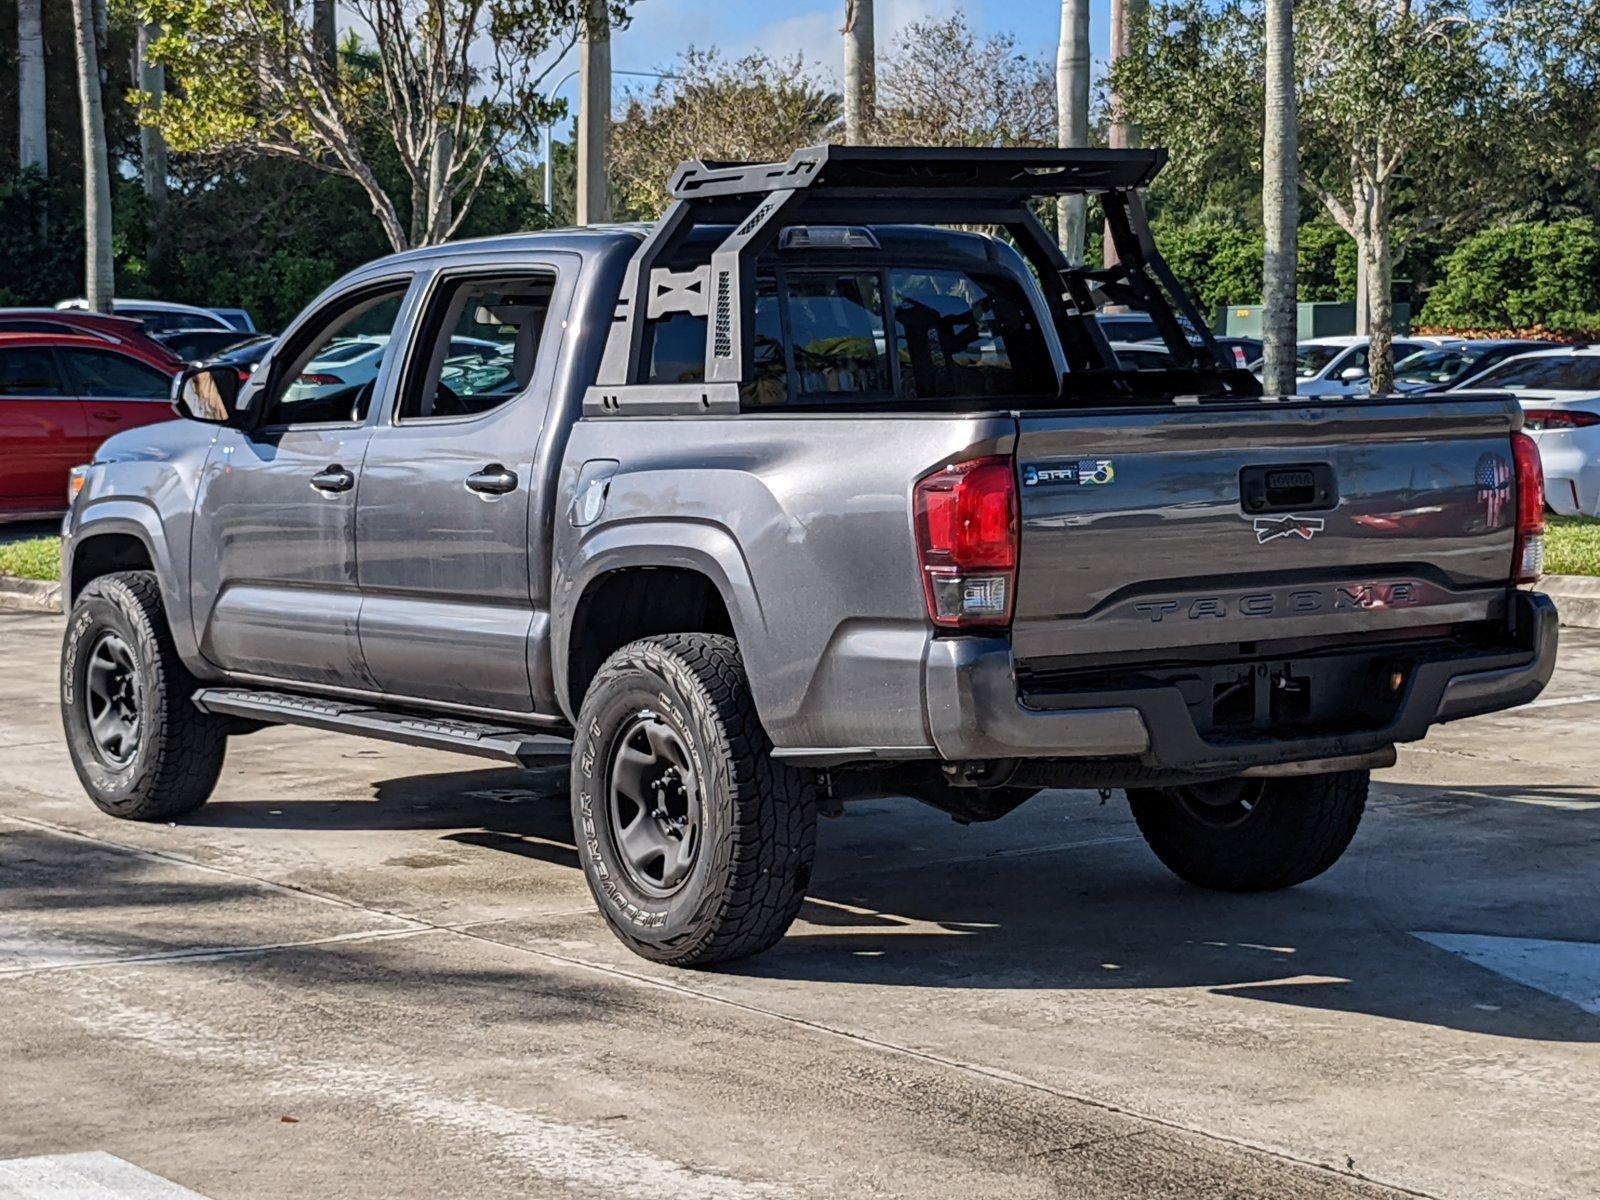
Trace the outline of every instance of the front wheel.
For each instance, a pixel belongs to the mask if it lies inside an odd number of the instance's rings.
[[[1295,886],[1324,872],[1340,858],[1355,834],[1363,813],[1370,780],[1366,770],[1272,779],[1237,779],[1177,788],[1128,790],[1129,804],[1142,835],[1161,862],[1184,881],[1211,889],[1235,892],[1275,890]]]
[[[209,797],[219,777],[226,748],[226,726],[219,718],[200,712],[191,701],[197,683],[182,664],[173,645],[155,576],[147,571],[127,571],[96,578],[83,587],[68,617],[61,662],[61,707],[69,754],[79,779],[95,805],[111,816],[137,820],[167,819],[197,810]]]
[[[603,916],[621,941],[644,958],[681,966],[707,966],[760,953],[782,938],[804,899],[814,856],[817,814],[811,775],[772,758],[770,741],[758,720],[736,643],[728,636],[704,634],[666,634],[637,640],[612,655],[596,675],[581,707],[573,746],[571,799],[580,859]]]

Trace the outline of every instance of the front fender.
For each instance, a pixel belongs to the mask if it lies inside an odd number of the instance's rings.
[[[203,666],[194,635],[188,590],[184,583],[187,576],[187,557],[181,548],[173,546],[156,507],[146,500],[123,496],[97,498],[91,495],[72,514],[62,544],[62,581],[64,605],[69,611],[75,596],[72,584],[75,564],[92,549],[94,540],[115,535],[134,537],[143,546],[155,572],[174,645],[185,666],[198,673]]]

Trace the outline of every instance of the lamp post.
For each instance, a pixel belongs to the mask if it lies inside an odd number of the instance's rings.
[[[543,130],[544,168],[543,177],[543,201],[547,212],[553,212],[553,121],[546,120]],[[677,79],[682,77],[676,74],[645,71],[612,71],[613,75],[662,79]],[[564,86],[579,75],[579,69],[575,68],[563,76],[549,91],[548,96],[553,99]]]

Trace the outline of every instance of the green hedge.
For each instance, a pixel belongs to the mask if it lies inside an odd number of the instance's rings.
[[[1262,232],[1209,220],[1180,225],[1157,225],[1155,232],[1163,256],[1203,311],[1211,311],[1220,306],[1261,302],[1264,240]],[[1354,298],[1356,253],[1353,240],[1330,222],[1318,220],[1306,223],[1299,231],[1298,282],[1301,301],[1350,300]]]
[[[1557,222],[1526,222],[1483,230],[1465,239],[1441,260],[1441,279],[1430,295],[1421,317],[1427,326],[1513,330],[1587,331],[1600,329],[1600,231],[1590,219],[1576,218]]]

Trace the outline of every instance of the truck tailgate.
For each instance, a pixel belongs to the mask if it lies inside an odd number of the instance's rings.
[[[1163,409],[1026,412],[1018,416],[1021,538],[1013,644],[1019,658],[1138,652],[1423,627],[1498,616],[1507,602],[1517,503],[1509,437],[1519,414],[1510,398],[1471,396],[1444,399],[1332,402],[1296,400],[1221,406],[1182,405]]]

